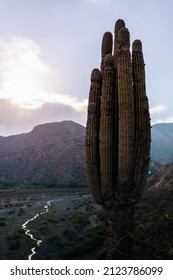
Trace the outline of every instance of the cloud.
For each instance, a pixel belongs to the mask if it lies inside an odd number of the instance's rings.
[[[69,94],[64,94],[52,89],[50,82],[52,79],[51,75],[52,73],[51,68],[45,63],[41,57],[41,47],[35,42],[26,38],[16,37],[4,39],[0,37],[0,120],[0,135],[11,135],[29,131],[36,125],[40,123],[59,121],[69,119],[85,125],[87,106],[88,101],[86,98],[82,100]]]
[[[3,39],[5,38],[0,38],[0,56],[1,62],[0,67],[1,75],[1,83],[3,82],[2,81],[6,81],[13,74],[15,74],[14,71],[18,72],[15,75],[19,74],[23,76],[22,77],[26,75],[36,75],[38,76],[43,74],[44,73],[48,73],[50,70],[48,66],[44,63],[43,62],[40,57],[41,51],[40,46],[35,42],[29,39],[15,36],[14,37]],[[21,72],[24,71],[24,73]]]
[[[0,59],[1,63],[0,68],[0,99],[9,99],[13,102],[18,104],[22,107],[29,108],[33,108],[41,106],[42,102],[42,93],[44,86],[44,77],[48,74],[50,70],[48,66],[41,60],[40,53],[41,53],[40,46],[31,40],[25,38],[15,37],[5,39],[0,39]]]
[[[45,123],[52,122],[57,122],[65,120],[72,120],[83,125],[87,124],[86,123],[86,112],[76,111],[72,109],[73,108],[62,104],[55,104],[47,102],[42,107],[35,109],[29,110],[31,109],[22,108],[8,100],[4,99],[0,101],[0,136],[5,136],[17,134],[31,131],[34,126]]]
[[[173,123],[173,117],[166,117],[164,118],[158,118],[154,119],[154,122],[153,120],[152,124],[161,123]]]
[[[166,111],[166,107],[162,105],[157,105],[159,106],[152,107],[150,110],[150,115],[153,116],[164,113]]]
[[[0,59],[1,63],[0,68],[0,99],[10,99],[13,103],[18,105],[22,108],[31,109],[41,108],[45,103],[60,104],[65,105],[70,107],[78,112],[82,112],[86,110],[87,103],[86,99],[81,101],[75,97],[65,94],[67,95],[51,90],[46,82],[50,80],[51,71],[50,67],[43,62],[41,58],[41,50],[39,45],[35,42],[31,40],[24,38],[16,37],[5,39],[0,39]]]
[[[150,113],[152,121],[151,120],[152,125],[158,123],[169,123],[173,122],[173,117],[168,115],[172,112],[168,112],[168,111],[166,107],[162,105],[158,105],[158,106],[153,107],[150,109]]]
[[[60,104],[71,107],[74,110],[78,112],[85,112],[87,108],[88,103],[88,99],[84,99],[83,101],[80,101],[78,98],[67,95],[60,94],[55,92],[50,92],[49,97],[48,95],[43,97],[43,99],[45,102],[45,103],[47,102],[56,104]]]
[[[41,47],[35,42],[26,38],[16,37],[4,39],[0,37],[0,117],[0,135],[14,134],[28,131],[34,126],[40,123],[55,121],[60,121],[66,119],[71,119],[83,124],[85,123],[87,106],[88,101],[86,98],[82,100],[69,94],[64,94],[52,89],[50,82],[52,79],[51,75],[52,73],[51,68],[46,64],[44,62],[41,57]]]

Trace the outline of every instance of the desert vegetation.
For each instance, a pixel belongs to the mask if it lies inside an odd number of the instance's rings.
[[[29,228],[35,237],[42,240],[41,246],[37,249],[37,253],[33,257],[33,259],[101,259],[105,259],[107,255],[109,226],[108,223],[108,214],[106,210],[96,203],[94,199],[90,196],[83,196],[84,192],[81,192],[81,197],[72,201],[60,202],[53,201],[48,213],[40,216],[35,220],[29,224]],[[135,205],[134,228],[133,235],[134,247],[132,259],[173,259],[173,243],[172,239],[173,219],[173,209],[172,204],[173,194],[172,185],[165,182],[163,189],[155,187],[148,189],[143,195],[140,201]],[[46,200],[42,199],[26,201],[16,203],[11,194],[10,204],[2,206],[6,211],[0,211],[0,236],[1,241],[0,254],[0,259],[26,259],[31,252],[31,248],[35,246],[35,242],[25,235],[24,231],[21,227],[24,222],[43,210],[45,203],[38,204],[38,201]],[[40,194],[45,190],[40,190]],[[154,182],[158,180],[153,178]]]

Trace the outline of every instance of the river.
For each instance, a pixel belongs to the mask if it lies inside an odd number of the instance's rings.
[[[38,218],[41,215],[43,215],[49,212],[49,209],[53,203],[55,203],[69,201],[78,200],[89,196],[91,195],[72,194],[74,195],[67,195],[59,197],[55,197],[51,200],[46,201],[46,199],[44,199],[45,203],[46,203],[41,212],[38,213],[33,217],[29,219],[23,224],[22,225],[22,229],[24,229],[26,235],[27,235],[33,240],[37,243],[36,244],[32,249],[31,247],[31,253],[27,256],[28,260],[31,260],[32,258],[36,253],[37,248],[41,246],[42,240],[38,239],[35,238],[31,232],[31,231],[29,228],[29,223],[34,220]],[[35,203],[37,203],[40,201],[36,202],[35,200]],[[43,203],[43,200],[42,201]]]
[[[33,237],[33,234],[32,234],[30,229],[28,229],[27,225],[32,221],[34,220],[41,215],[42,215],[48,212],[49,210],[50,205],[51,207],[51,201],[53,200],[50,200],[46,203],[48,204],[44,206],[44,211],[41,211],[43,212],[37,214],[32,218],[28,220],[22,225],[22,229],[26,230],[25,231],[25,234],[29,236],[32,240],[36,241],[36,246],[31,249],[31,251],[32,253],[28,255],[28,260],[31,260],[33,255],[37,254],[36,253],[36,248],[38,248],[42,242],[42,240],[37,239]]]

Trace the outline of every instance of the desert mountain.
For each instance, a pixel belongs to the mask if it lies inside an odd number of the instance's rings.
[[[71,121],[65,121],[61,122],[49,123],[34,127],[32,131],[28,133],[6,137],[0,137],[0,182],[13,183],[18,183],[23,182],[28,183],[42,183],[47,184],[51,183],[66,184],[85,184],[86,182],[84,158],[84,141],[85,127]]]
[[[164,164],[171,163],[173,162],[173,123],[160,123],[162,124],[157,124],[153,125],[152,129],[152,133],[151,152],[151,159],[156,161],[164,165]]]
[[[86,184],[85,163],[84,143],[85,141],[85,127],[69,120],[60,122],[49,123],[36,126],[31,132],[22,134],[5,137],[0,137],[0,183],[24,183],[59,184]],[[173,162],[173,123],[165,124],[166,123],[153,125],[152,130],[151,159],[162,164]]]

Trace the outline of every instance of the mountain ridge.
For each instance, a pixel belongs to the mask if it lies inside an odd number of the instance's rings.
[[[58,184],[62,185],[67,184],[72,184],[83,185],[87,184],[85,168],[85,127],[79,124],[69,120],[70,121],[63,121],[36,125],[30,132],[14,135],[0,137],[0,183],[11,183],[9,184],[23,183],[54,184]],[[152,130],[151,155],[151,159],[162,164],[162,165],[173,162],[173,123],[169,124],[159,124],[153,125]]]
[[[85,129],[82,125],[69,121],[64,121],[62,122],[57,122],[44,124],[36,126],[30,132],[17,135],[8,136],[0,138],[0,182],[11,183],[18,183],[22,182],[29,183],[37,183],[74,184],[85,184],[86,182],[85,168],[83,163],[84,161],[84,153],[83,153]]]

